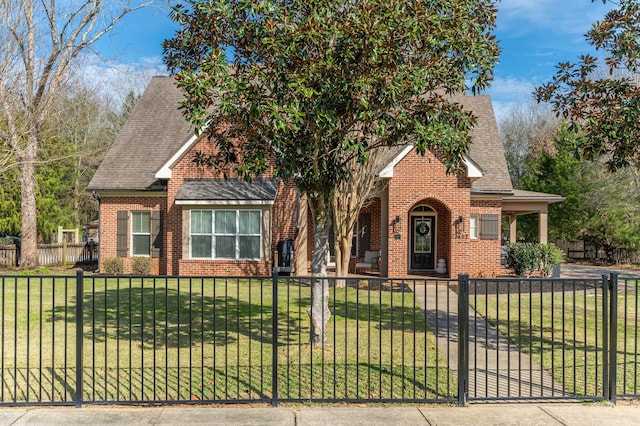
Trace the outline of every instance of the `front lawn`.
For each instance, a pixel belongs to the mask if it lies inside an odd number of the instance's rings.
[[[498,328],[502,335],[509,338],[512,344],[531,356],[532,360],[550,373],[556,382],[575,395],[603,395],[604,336],[603,331],[603,298],[601,289],[576,288],[573,282],[556,281],[547,291],[519,294],[515,291],[508,294],[494,294],[471,297],[471,303],[477,312]],[[638,282],[630,281],[626,291],[617,293],[618,311],[617,336],[617,394],[637,394],[640,387],[638,376],[640,369],[638,351]]]
[[[270,280],[248,279],[222,279],[108,278],[86,277],[83,292],[83,394],[86,401],[202,401],[269,400],[272,396],[273,289]],[[411,292],[400,286],[376,288],[352,286],[330,289],[331,316],[329,324],[329,346],[314,349],[308,345],[310,289],[307,283],[284,279],[279,284],[277,373],[279,397],[286,400],[405,399],[418,400],[452,398],[456,385],[441,354],[437,356],[436,342]],[[1,339],[2,401],[71,401],[75,392],[76,332],[75,280],[71,277],[4,277],[0,294],[2,314]]]

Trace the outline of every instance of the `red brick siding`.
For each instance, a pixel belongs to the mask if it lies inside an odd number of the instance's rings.
[[[470,214],[477,214],[479,218],[478,225],[478,239],[469,239],[470,252],[468,270],[470,275],[474,277],[492,277],[502,274],[502,269],[500,262],[500,252],[501,240],[500,236],[497,240],[488,240],[480,238],[480,218],[482,214],[497,214],[499,217],[499,225],[501,222],[501,211],[502,205],[501,201],[495,200],[487,200],[483,201],[472,201],[470,210]],[[468,231],[468,224],[466,230]]]
[[[99,221],[100,237],[100,270],[104,272],[104,261],[109,258],[117,257],[116,253],[117,247],[117,211],[123,210],[128,212],[137,211],[162,211],[164,216],[166,216],[166,198],[156,196],[154,197],[102,197],[100,201],[100,217]],[[165,259],[153,258],[152,274],[166,274],[166,264]],[[125,273],[131,273],[131,268],[130,257],[124,257]],[[130,219],[128,222],[128,242],[127,251],[130,252],[131,224]],[[166,253],[166,246],[163,246],[163,253]]]
[[[462,174],[458,176],[446,174],[446,169],[437,156],[428,151],[423,157],[413,151],[394,167],[394,175],[389,184],[389,218],[401,217],[401,223],[395,227],[400,238],[396,239],[390,229],[388,244],[389,248],[389,276],[401,276],[420,271],[411,271],[409,263],[410,223],[410,211],[421,205],[427,205],[436,211],[436,261],[441,258],[446,260],[449,277],[466,271],[466,263],[468,239],[455,232],[454,220],[460,216],[468,221],[470,202],[470,180]]]

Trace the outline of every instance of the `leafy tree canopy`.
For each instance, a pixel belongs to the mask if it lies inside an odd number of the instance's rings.
[[[640,138],[640,87],[635,79],[640,66],[640,5],[637,0],[620,0],[615,8],[606,15],[603,20],[595,23],[586,35],[586,40],[599,51],[604,53],[604,63],[608,72],[606,76],[598,76],[599,61],[591,55],[583,55],[577,63],[564,62],[558,65],[558,70],[552,81],[538,88],[535,94],[538,101],[551,101],[555,111],[569,122],[573,131],[580,135],[575,147],[576,151],[590,159],[604,157],[610,169],[614,170],[633,164],[637,164],[640,159],[640,146],[637,142]]]
[[[223,0],[214,2],[190,0],[174,8],[173,17],[180,27],[174,38],[164,42],[165,59],[170,69],[176,72],[177,83],[187,94],[183,104],[188,118],[199,128],[211,130],[213,140],[221,152],[216,156],[199,159],[208,165],[233,163],[240,175],[249,176],[263,172],[275,161],[274,173],[285,179],[293,178],[301,191],[326,197],[347,174],[346,164],[352,157],[366,163],[370,151],[379,147],[412,142],[421,153],[431,149],[439,152],[450,170],[456,169],[469,148],[468,132],[473,124],[473,117],[444,95],[466,91],[478,92],[488,85],[498,53],[497,42],[493,36],[496,8],[492,0],[452,0],[447,2],[416,0]]]

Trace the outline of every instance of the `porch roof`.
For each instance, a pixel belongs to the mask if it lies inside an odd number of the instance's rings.
[[[549,204],[561,202],[566,199],[560,195],[514,189],[512,195],[504,196],[502,200],[503,204],[502,210],[504,214],[513,214],[517,215],[541,212],[547,212],[548,206]]]
[[[254,179],[250,182],[237,178],[231,178],[229,179],[187,179],[180,188],[176,196],[176,204],[184,205],[187,204],[208,204],[244,204],[248,205],[265,204],[273,204],[277,194],[279,180],[275,178],[260,178]]]

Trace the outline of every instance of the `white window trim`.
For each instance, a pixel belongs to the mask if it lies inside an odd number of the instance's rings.
[[[255,261],[262,260],[264,256],[263,249],[263,240],[264,236],[263,227],[263,211],[259,209],[234,209],[213,208],[209,209],[189,209],[189,258],[195,260],[246,260]],[[191,229],[191,214],[195,211],[212,211],[211,220],[211,234],[205,234],[199,233],[195,235],[211,235],[211,257],[195,257],[193,254],[192,236],[194,235]],[[235,234],[230,234],[216,233],[215,224],[215,220],[216,212],[235,212],[236,230]],[[259,213],[259,218],[260,230],[258,234],[252,234],[240,233],[240,212],[255,212]],[[235,257],[218,257],[216,254],[216,236],[235,236]],[[255,258],[244,258],[240,257],[240,237],[259,237],[259,257]]]
[[[151,237],[152,233],[151,226],[151,211],[132,211],[130,215],[131,216],[130,225],[131,223],[130,232],[130,252],[132,257],[151,257],[152,246],[151,243]],[[133,231],[134,225],[134,214],[144,214],[148,217],[149,225],[149,233],[137,233]],[[143,235],[147,236],[149,241],[149,253],[145,254],[138,254],[134,253],[134,236],[140,236]]]
[[[470,239],[475,240],[479,239],[479,234],[480,216],[477,214],[471,214],[470,216],[469,233],[469,237]],[[474,236],[473,229],[474,229],[472,225],[474,220],[473,220],[475,217],[475,234]]]

